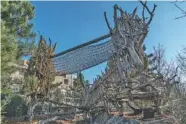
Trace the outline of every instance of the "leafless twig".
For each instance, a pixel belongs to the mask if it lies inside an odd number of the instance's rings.
[[[137,7],[136,7],[133,12],[132,17],[133,19],[137,11]]]
[[[158,5],[154,4],[153,9],[151,12],[147,6],[147,2],[144,2],[140,1],[140,2],[143,6],[143,10],[142,14],[143,16],[143,20],[145,20],[144,14],[144,10],[145,8],[150,15],[150,18],[147,23],[146,25],[149,25],[151,22],[154,15],[154,12],[157,6]]]
[[[181,11],[183,15],[175,18],[176,19],[178,19],[186,17],[186,10],[182,9],[180,6],[179,7],[177,3],[182,3],[186,1],[182,0],[184,1],[180,1],[176,0],[176,1],[170,3],[173,3],[175,6],[177,8]]]
[[[107,18],[106,12],[104,12],[104,16],[107,24],[108,29],[109,27],[110,33],[112,30],[112,28],[111,28]]]
[[[117,30],[117,5],[114,5],[114,25],[116,28]]]

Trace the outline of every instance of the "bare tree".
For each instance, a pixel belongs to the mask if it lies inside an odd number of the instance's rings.
[[[171,2],[175,5],[175,7],[181,11],[182,15],[178,17],[174,18],[177,19],[178,19],[186,17],[186,10],[180,7],[181,6],[177,4],[180,4],[181,2],[181,4],[185,2],[186,1],[180,1],[176,0],[175,2]]]
[[[172,61],[170,62],[169,63],[165,61],[165,50],[162,45],[158,45],[158,47],[154,47],[154,54],[155,58],[153,58],[154,62],[152,64],[154,68],[155,65],[156,69],[153,71],[156,71],[158,75],[162,76],[158,82],[157,83],[158,87],[161,87],[163,90],[164,95],[163,96],[163,103],[161,104],[162,112],[166,114],[173,115],[177,123],[184,123],[186,122],[185,118],[186,114],[185,100],[186,102],[186,86],[184,82],[185,81],[180,80],[181,76],[181,72],[185,74],[186,64],[186,49],[184,48],[182,53],[179,53],[177,57],[179,67],[176,65],[178,64]]]
[[[178,63],[183,73],[186,74],[186,47],[184,47],[181,54],[180,52],[177,57]]]

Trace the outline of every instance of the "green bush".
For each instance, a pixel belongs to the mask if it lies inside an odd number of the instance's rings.
[[[11,100],[9,104],[8,104],[6,108],[6,112],[5,116],[10,117],[22,116],[27,114],[27,108],[26,104],[24,100],[21,96],[17,95],[13,95],[11,98]]]

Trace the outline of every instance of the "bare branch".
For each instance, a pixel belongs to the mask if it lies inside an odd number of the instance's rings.
[[[172,2],[176,7],[177,8],[181,11],[183,15],[175,18],[175,19],[179,19],[185,17],[186,17],[186,10],[182,9],[181,7],[176,4],[178,3],[182,3],[186,1],[177,1],[177,0],[174,2]]]
[[[185,17],[186,17],[186,15],[181,16],[174,19],[179,19]]]
[[[113,28],[111,28],[107,18],[106,12],[104,12],[105,22],[106,20],[107,26],[109,29],[111,33],[112,29]]]
[[[154,10],[150,11],[146,4],[148,2],[143,3],[141,0],[140,2],[143,6],[143,12],[142,13],[143,17],[143,21],[145,17],[144,16],[144,10],[145,8],[150,15],[150,19],[148,21],[146,25],[149,25],[151,22],[154,15],[154,12],[157,6],[158,5],[154,4],[153,9]]]
[[[117,9],[120,11],[121,15],[121,17],[124,12],[120,6],[119,8],[116,4],[114,7],[115,7],[115,11],[117,11]]]
[[[52,42],[50,38],[49,39],[49,48],[51,48]]]
[[[169,3],[177,3],[179,1],[177,0],[175,1]]]
[[[186,11],[181,8],[176,4],[174,4],[176,7],[184,13],[186,14]]]
[[[56,42],[52,50],[52,52],[54,52],[56,48],[57,44]]]
[[[143,18],[143,22],[145,22],[145,18],[144,13],[145,7],[143,6],[142,16]],[[146,5],[146,0],[145,3]]]
[[[136,7],[133,12],[132,17],[133,19],[137,11],[137,7]]]
[[[114,6],[114,26],[116,29],[117,30],[118,29],[117,18],[117,8],[118,8],[117,4],[115,5]]]
[[[114,5],[114,25],[117,26],[117,5]]]

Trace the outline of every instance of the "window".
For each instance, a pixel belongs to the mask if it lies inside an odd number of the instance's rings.
[[[68,84],[68,79],[64,79],[64,84]]]

